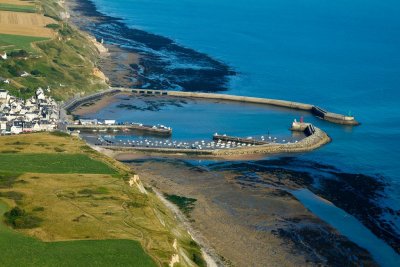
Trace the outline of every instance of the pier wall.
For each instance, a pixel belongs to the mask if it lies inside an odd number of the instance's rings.
[[[94,100],[102,97],[106,95],[114,94],[119,93],[127,90],[123,89],[112,88],[112,89],[105,90],[100,92],[80,97],[75,97],[69,100],[62,105],[63,108],[68,111],[72,110],[76,108],[80,105],[86,102]]]
[[[178,97],[197,98],[219,100],[233,101],[257,104],[262,104],[307,111],[320,118],[327,121],[339,124],[350,125],[359,125],[359,121],[358,123],[353,116],[348,116],[327,111],[321,108],[314,105],[291,101],[274,99],[253,97],[240,96],[223,94],[207,93],[190,92],[174,91],[158,90],[144,89],[132,89],[118,88],[121,90],[131,92],[136,94],[153,95],[165,95]]]
[[[327,111],[319,107],[314,105],[297,102],[282,100],[265,98],[251,97],[233,95],[209,93],[188,92],[176,91],[145,89],[135,89],[114,87],[101,92],[86,96],[72,99],[64,104],[64,109],[71,110],[77,107],[83,103],[89,101],[99,98],[105,95],[123,92],[145,95],[161,96],[162,95],[179,97],[207,99],[233,101],[257,104],[262,104],[307,111],[324,120],[335,123],[347,125],[360,125],[353,116],[348,116]]]
[[[314,133],[307,137],[296,143],[288,143],[282,144],[272,143],[250,147],[246,147],[223,149],[210,150],[188,149],[164,148],[136,147],[103,146],[103,148],[113,150],[117,153],[141,152],[145,153],[156,154],[185,155],[192,156],[219,157],[233,157],[258,154],[269,154],[292,153],[308,152],[316,149],[330,142],[331,139],[324,131],[314,126]]]

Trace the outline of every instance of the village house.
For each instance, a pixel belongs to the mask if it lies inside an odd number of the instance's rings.
[[[50,97],[46,96],[42,88],[38,88],[34,96],[26,100],[11,96],[8,91],[0,88],[0,134],[18,134],[23,132],[52,131],[56,129],[59,121],[59,108],[57,102]]]

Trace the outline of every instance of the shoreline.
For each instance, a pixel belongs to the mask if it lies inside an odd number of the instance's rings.
[[[80,29],[92,35],[98,40],[102,39],[105,40],[105,46],[110,50],[110,44],[115,47],[119,46],[117,53],[111,53],[111,58],[117,60],[118,64],[114,64],[99,62],[103,71],[109,78],[112,86],[126,86],[149,87],[159,89],[173,88],[182,90],[193,91],[226,91],[229,79],[237,73],[228,65],[215,59],[208,55],[180,45],[168,38],[141,30],[129,27],[120,19],[103,14],[98,11],[94,3],[90,0],[79,1],[73,0],[66,5],[71,14],[71,22]],[[172,67],[174,63],[168,60],[172,54],[177,62],[190,62],[196,65],[199,61],[207,68],[175,70]],[[135,60],[128,62],[122,62],[120,56],[126,58],[134,54]],[[116,71],[124,71],[124,75],[116,75]]]
[[[202,234],[227,262],[235,266],[266,266],[270,265],[291,266],[295,265],[300,266],[307,264],[313,265],[332,265],[354,260],[361,262],[368,266],[376,266],[368,252],[343,236],[337,231],[308,210],[296,199],[288,191],[304,187],[309,183],[308,178],[303,175],[299,177],[294,173],[287,172],[288,178],[280,178],[282,170],[272,169],[259,177],[246,176],[236,169],[225,168],[223,163],[212,163],[208,166],[198,165],[193,165],[183,160],[152,159],[128,161],[122,162],[129,165],[139,173],[146,184],[150,184],[158,190],[165,193],[178,195],[196,199],[196,204],[194,209],[190,214],[191,225]]]

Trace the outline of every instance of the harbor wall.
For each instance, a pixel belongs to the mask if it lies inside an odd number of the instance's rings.
[[[119,93],[127,90],[115,89],[117,88],[113,88],[92,94],[85,96],[81,96],[75,97],[69,100],[62,105],[62,106],[65,110],[70,111],[76,108],[82,104],[86,102],[98,99],[106,95],[115,94]]]
[[[233,101],[257,104],[262,104],[275,106],[287,108],[291,109],[295,109],[307,111],[320,118],[327,121],[339,124],[350,125],[359,125],[359,121],[358,123],[353,116],[348,116],[327,111],[321,108],[314,105],[291,101],[274,99],[242,96],[222,94],[208,93],[189,92],[177,91],[155,90],[147,89],[132,89],[118,88],[121,90],[127,91],[138,94],[151,95],[165,95],[178,97],[197,98],[219,100]]]
[[[208,99],[232,101],[258,104],[262,104],[307,111],[320,118],[327,121],[339,124],[350,125],[360,125],[355,119],[354,116],[348,116],[327,111],[319,107],[314,105],[291,101],[274,99],[242,96],[222,94],[208,93],[173,91],[146,89],[139,89],[121,88],[115,87],[117,88],[112,88],[90,95],[82,97],[74,98],[67,102],[63,106],[65,110],[71,110],[86,102],[102,97],[102,96],[122,92],[132,93],[137,94],[161,96],[162,95],[179,97]]]
[[[249,147],[245,147],[225,149],[208,150],[190,149],[163,148],[137,147],[102,146],[102,148],[114,150],[117,153],[142,152],[144,153],[155,154],[186,155],[191,156],[220,157],[227,157],[231,156],[233,157],[257,154],[269,154],[292,153],[308,152],[316,149],[330,142],[331,139],[324,131],[314,126],[314,133],[296,143],[288,143],[282,144],[272,143]]]

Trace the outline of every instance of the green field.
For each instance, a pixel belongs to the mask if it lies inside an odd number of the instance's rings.
[[[33,52],[33,49],[31,45],[32,42],[36,42],[41,41],[48,40],[48,38],[40,37],[23,36],[15,35],[4,34],[0,34],[0,50],[3,51],[9,52],[10,51],[16,50],[20,50],[22,49],[29,52]]]
[[[33,5],[16,5],[4,3],[0,3],[0,10],[5,11],[22,12],[33,13],[37,11],[36,7]]]
[[[20,154],[0,154],[0,161],[1,171],[6,172],[13,172],[22,173],[26,172],[37,173],[72,173],[95,174],[115,174],[116,170],[102,162],[94,160],[87,156],[82,154]]]
[[[3,215],[7,208],[4,203],[0,201],[0,249],[1,253],[0,260],[0,266],[138,266],[142,267],[157,266],[148,255],[143,250],[141,246],[138,242],[129,240],[94,240],[51,242],[44,242],[21,234],[9,228],[1,222],[4,220]]]

